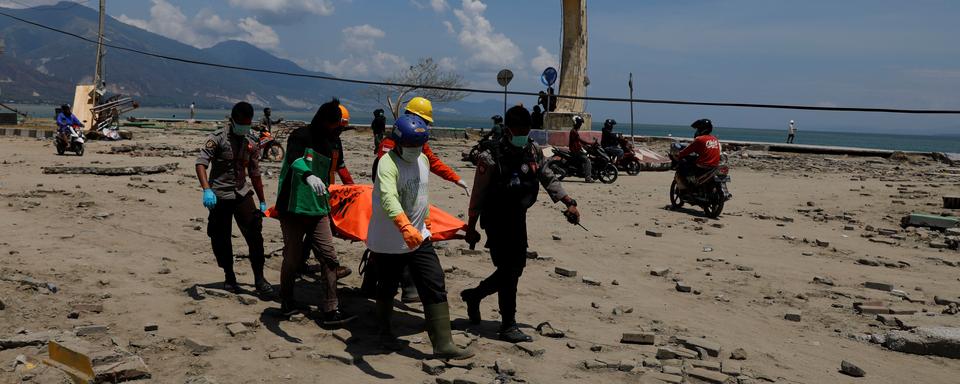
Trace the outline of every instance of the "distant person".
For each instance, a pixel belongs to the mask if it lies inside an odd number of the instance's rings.
[[[574,127],[570,130],[569,135],[568,147],[574,159],[576,159],[580,164],[586,183],[593,183],[594,181],[592,177],[592,164],[583,146],[592,144],[585,140],[579,135],[579,131],[585,120],[580,115],[575,115],[573,118]]]
[[[531,130],[538,130],[542,129],[543,125],[543,114],[540,105],[535,105],[531,114]]]
[[[499,141],[503,136],[504,128],[503,121],[503,117],[499,115],[495,115],[491,117],[493,125],[490,131],[483,136],[483,140],[490,140]]]
[[[192,102],[190,105],[190,120],[194,120],[195,118],[195,102]]]
[[[624,150],[620,148],[619,139],[613,132],[614,126],[616,125],[616,121],[612,119],[607,119],[604,123],[602,130],[601,142],[601,146],[607,154],[614,158],[614,162],[624,155]]]
[[[556,110],[557,104],[557,98],[553,87],[548,87],[547,92],[547,103],[548,101],[547,111],[552,112]]]
[[[548,111],[549,109],[549,105],[547,93],[544,91],[539,91],[538,94],[538,98],[537,105],[542,107],[544,111]]]
[[[379,148],[384,136],[385,131],[386,127],[386,120],[383,109],[377,109],[373,112],[374,118],[371,124],[371,128],[373,133],[374,139],[374,147],[375,151]]]
[[[281,118],[274,120],[271,119],[272,112],[271,108],[268,107],[263,109],[263,116],[260,122],[261,129],[267,132],[272,132],[272,125],[281,123],[285,119]]]
[[[64,143],[70,143],[70,127],[77,128],[83,127],[83,125],[76,116],[72,112],[70,104],[63,104],[60,108],[60,112],[57,114],[56,123],[58,127],[58,135],[60,135]]]
[[[253,271],[255,288],[261,297],[272,296],[274,287],[263,277],[264,257],[262,230],[262,217],[267,208],[259,164],[259,149],[255,139],[250,133],[254,110],[250,103],[240,102],[233,106],[228,126],[211,134],[204,144],[196,161],[196,173],[203,192],[203,204],[209,211],[207,233],[211,240],[212,249],[218,264],[224,271],[224,289],[234,293],[241,292],[233,268],[232,230],[234,219],[249,248],[249,260]],[[253,199],[254,192],[259,200],[259,210]],[[207,173],[209,167],[209,180]]]
[[[797,129],[794,120],[790,120],[788,126],[788,134],[786,143],[790,143],[790,144],[794,143],[794,141]]]

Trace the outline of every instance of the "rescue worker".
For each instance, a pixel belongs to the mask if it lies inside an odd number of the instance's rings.
[[[253,272],[255,290],[262,296],[271,296],[274,288],[263,276],[264,254],[262,232],[262,217],[267,208],[259,164],[259,148],[255,137],[251,136],[251,124],[254,113],[253,106],[245,102],[239,102],[233,106],[229,123],[225,128],[209,135],[196,161],[196,173],[203,192],[203,204],[209,211],[207,234],[211,238],[212,249],[218,264],[224,271],[224,289],[238,294],[240,290],[233,268],[232,229],[234,219],[249,247],[249,259]],[[259,211],[253,200],[254,192],[259,200]]]
[[[61,139],[65,143],[70,143],[70,127],[79,128],[84,127],[81,121],[72,113],[70,104],[62,104],[59,112],[56,117],[56,123],[58,127],[57,132]]]
[[[393,301],[404,268],[409,267],[411,276],[420,294],[427,330],[436,358],[451,359],[463,359],[472,357],[473,353],[458,347],[452,341],[450,317],[444,278],[444,273],[430,238],[428,182],[430,172],[429,161],[422,150],[429,137],[428,124],[418,116],[405,115],[398,118],[393,128],[396,146],[381,157],[374,183],[371,220],[368,229],[367,245],[376,261],[376,268],[379,281],[376,297],[376,317],[380,327],[379,340],[385,349],[398,350],[404,346],[391,332],[391,320],[393,309]]]
[[[267,132],[272,132],[272,125],[281,123],[285,119],[281,118],[272,121],[271,116],[272,112],[271,108],[267,107],[263,109],[263,117],[260,122],[261,129]]]
[[[583,146],[593,144],[581,138],[579,131],[585,120],[580,115],[575,115],[573,118],[573,127],[569,133],[568,147],[573,157],[580,163],[582,172],[587,183],[593,183],[592,172],[592,165],[588,155]]]
[[[476,287],[462,291],[460,296],[467,305],[469,320],[474,323],[481,323],[480,302],[486,297],[497,292],[501,319],[499,339],[513,343],[531,341],[530,337],[520,330],[516,321],[516,299],[518,282],[526,263],[527,239],[526,215],[529,208],[535,204],[539,190],[538,182],[543,187],[554,203],[561,202],[567,207],[564,213],[570,223],[577,224],[580,216],[576,201],[566,193],[557,177],[546,164],[546,160],[540,147],[528,138],[531,120],[529,112],[523,106],[516,106],[507,111],[505,136],[495,147],[480,153],[470,202],[466,239],[472,248],[481,239],[476,227],[478,221],[486,233],[487,240],[485,246],[489,251],[496,270]]]
[[[373,112],[374,118],[371,124],[371,128],[373,133],[374,139],[374,144],[375,150],[380,147],[380,145],[384,137],[386,126],[386,120],[383,109],[377,109]]]
[[[430,148],[429,143],[424,143],[423,148],[423,152],[428,158],[431,172],[450,182],[454,183],[463,189],[469,196],[469,188],[465,181],[451,168],[442,161]],[[429,125],[434,124],[432,104],[428,99],[421,97],[414,97],[408,103],[405,108],[404,115],[414,115],[420,117]],[[401,301],[407,303],[419,301],[416,288],[409,276],[409,272],[405,271],[403,279]],[[396,135],[392,134],[391,136],[383,140],[376,154],[377,158],[374,160],[372,173],[376,178],[377,172],[377,166],[380,158],[385,154],[390,152],[396,145]]]
[[[323,313],[322,324],[326,326],[339,326],[353,320],[355,316],[349,316],[340,309],[337,293],[337,271],[340,264],[334,247],[332,229],[329,215],[330,209],[328,186],[334,179],[336,170],[343,167],[343,150],[336,135],[341,125],[342,117],[339,100],[335,98],[319,107],[310,124],[291,133],[287,143],[286,154],[281,171],[276,209],[278,213],[284,241],[280,296],[282,314],[289,316],[304,308],[294,300],[294,284],[305,253],[302,248],[309,247],[318,255],[321,266],[321,279],[325,288],[320,306]]]
[[[696,177],[702,175],[719,166],[721,158],[721,145],[718,139],[712,135],[713,125],[709,119],[700,119],[691,124],[692,128],[696,129],[694,141],[689,145],[677,154],[676,159],[680,161],[677,174],[678,189],[682,190],[687,188],[688,177]],[[695,162],[686,158],[688,156],[695,153],[698,155]]]

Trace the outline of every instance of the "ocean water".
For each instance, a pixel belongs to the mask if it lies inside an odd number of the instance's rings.
[[[795,140],[796,144],[854,147],[911,151],[960,153],[960,135],[905,135],[803,130],[799,130]],[[713,132],[722,140],[726,140],[780,143],[786,141],[786,130],[770,130],[745,128],[719,127]],[[692,137],[693,130],[686,126],[647,124],[635,124],[635,134],[642,136],[661,136]],[[189,117],[189,109],[142,107],[129,114],[139,118],[167,118],[184,119]],[[438,126],[453,128],[489,128],[492,123],[489,119],[440,116],[437,120]],[[273,111],[274,118],[282,117],[291,120],[309,121],[313,115],[313,111]],[[196,119],[213,120],[222,120],[229,114],[229,110],[211,109],[197,109]],[[52,116],[54,107],[46,105],[21,105],[15,107],[35,116]],[[366,124],[373,118],[370,114],[353,114],[353,123]],[[621,124],[616,127],[617,132],[629,134],[629,124]],[[600,130],[603,122],[594,122],[592,129]],[[259,109],[256,118],[260,117]]]

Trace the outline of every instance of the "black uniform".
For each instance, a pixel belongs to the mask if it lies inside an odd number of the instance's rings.
[[[487,236],[486,246],[490,252],[496,271],[472,290],[473,300],[479,300],[494,293],[498,293],[502,329],[515,325],[517,285],[526,263],[527,239],[526,212],[536,201],[540,186],[544,188],[553,201],[557,202],[567,196],[559,180],[546,164],[541,148],[532,142],[523,148],[517,148],[502,140],[491,149],[483,152],[479,156],[475,181],[474,192],[471,196],[470,207],[471,214],[479,213],[480,223]]]
[[[376,152],[380,147],[380,143],[382,142],[386,127],[386,118],[382,115],[377,115],[371,123],[371,128],[373,132],[375,145],[374,146]]]

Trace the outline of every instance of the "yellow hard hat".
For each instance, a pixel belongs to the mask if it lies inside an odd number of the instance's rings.
[[[432,104],[428,99],[421,97],[415,97],[408,102],[405,111],[416,115],[420,117],[430,124],[434,122],[432,114],[433,111]]]
[[[340,104],[339,107],[342,115],[340,124],[341,126],[345,126],[349,125],[350,115],[348,110],[344,105]]]

